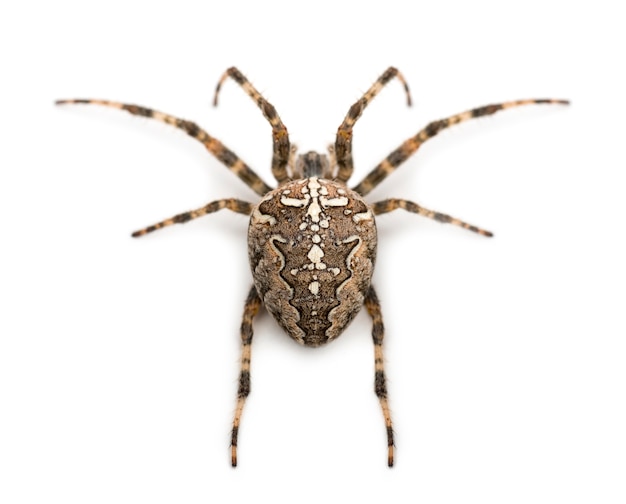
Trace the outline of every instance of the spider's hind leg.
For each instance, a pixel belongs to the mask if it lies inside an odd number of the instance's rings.
[[[253,286],[250,291],[245,304],[243,317],[241,325],[241,338],[242,342],[241,367],[239,377],[238,396],[231,434],[231,463],[233,467],[237,467],[237,453],[238,433],[241,417],[246,399],[250,392],[250,371],[251,343],[253,335],[252,323],[254,318],[258,313],[262,304],[255,287]]]
[[[384,418],[387,434],[388,456],[387,461],[389,467],[392,467],[394,462],[394,437],[390,410],[388,402],[383,353],[382,347],[384,335],[384,328],[380,303],[373,287],[370,287],[364,303],[367,311],[373,322],[372,333],[375,351],[375,392],[379,400]]]

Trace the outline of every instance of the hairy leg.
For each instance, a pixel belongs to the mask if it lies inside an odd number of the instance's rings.
[[[251,215],[254,204],[236,199],[223,199],[214,201],[198,209],[182,213],[165,220],[132,233],[132,237],[139,237],[170,225],[181,223],[185,223],[191,220],[226,208],[234,212]]]
[[[272,126],[273,146],[272,173],[280,185],[290,179],[287,171],[290,155],[290,145],[287,128],[285,127],[276,111],[275,107],[271,104],[257,91],[243,74],[236,67],[230,67],[223,75],[220,79],[216,87],[214,98],[214,106],[217,106],[219,92],[224,81],[229,77],[236,81],[255,102],[261,110],[264,116]]]
[[[379,400],[384,417],[387,435],[388,453],[388,466],[392,468],[394,461],[394,440],[391,416],[388,402],[383,353],[382,347],[384,335],[384,328],[380,303],[373,287],[371,286],[364,303],[367,311],[372,319],[373,325],[372,334],[375,352],[375,392]]]
[[[400,199],[388,199],[373,203],[372,208],[375,215],[383,214],[400,208],[405,210],[437,221],[443,223],[449,223],[491,238],[494,234],[490,232],[445,214],[427,209],[411,201]]]
[[[263,195],[272,189],[248,166],[234,153],[219,141],[208,134],[193,122],[181,119],[156,110],[136,105],[97,99],[68,99],[55,101],[57,105],[72,104],[94,104],[124,110],[132,114],[157,120],[180,129],[203,144],[209,152],[225,165],[247,185],[259,195]]]
[[[250,291],[245,304],[241,328],[242,351],[241,356],[241,367],[239,376],[238,395],[231,436],[231,463],[233,467],[237,467],[237,454],[238,432],[242,413],[246,399],[250,392],[250,363],[251,351],[250,347],[253,334],[252,323],[254,318],[260,310],[262,304],[255,287],[253,286]]]
[[[422,144],[448,127],[479,117],[493,114],[499,111],[515,107],[534,104],[569,104],[567,100],[545,99],[527,99],[495,104],[472,109],[450,117],[432,122],[414,136],[407,140],[390,154],[379,164],[357,185],[352,189],[362,195],[366,195],[388,176],[409,157],[417,151]]]
[[[400,80],[404,87],[407,98],[407,104],[411,106],[411,98],[408,86],[404,78],[397,69],[393,67],[389,67],[360,99],[352,105],[342,124],[338,128],[335,144],[335,155],[338,168],[337,179],[345,184],[351,176],[353,171],[352,144],[352,134],[353,126],[362,114],[364,110],[371,101],[382,89],[390,80],[396,77]]]

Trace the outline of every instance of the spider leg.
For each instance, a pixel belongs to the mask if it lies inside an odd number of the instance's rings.
[[[433,137],[448,127],[479,117],[490,115],[502,110],[525,105],[536,104],[569,104],[568,100],[548,99],[525,99],[489,105],[472,109],[450,117],[432,122],[414,136],[407,140],[391,153],[379,164],[357,185],[352,189],[362,195],[366,195],[372,190],[418,149],[424,142]]]
[[[97,99],[68,99],[55,101],[57,105],[70,104],[93,104],[125,110],[131,114],[151,118],[170,125],[182,130],[190,136],[201,142],[209,152],[225,165],[247,185],[259,195],[263,195],[272,189],[248,166],[233,152],[216,139],[212,137],[193,122],[185,120],[151,109],[141,106]]]
[[[290,149],[290,153],[287,173],[288,171],[288,178],[293,181],[296,166],[296,162],[297,158],[296,157],[298,148],[296,144],[291,144]]]
[[[375,215],[383,214],[400,208],[405,210],[437,221],[443,223],[449,223],[488,237],[492,237],[493,233],[450,216],[442,213],[426,209],[413,202],[407,200],[394,198],[373,203],[372,208]]]
[[[255,102],[261,110],[264,116],[272,126],[273,144],[272,173],[280,185],[289,179],[287,168],[290,156],[290,145],[287,128],[285,127],[276,111],[275,107],[271,104],[257,91],[243,74],[236,67],[230,67],[223,75],[220,79],[216,87],[214,98],[214,106],[218,105],[218,95],[224,81],[229,77],[236,81]]]
[[[216,212],[225,208],[235,212],[250,215],[254,206],[252,203],[247,202],[240,200],[231,198],[214,201],[198,209],[182,213],[155,224],[139,230],[132,233],[132,237],[139,237],[167,226],[179,223],[185,223],[193,219],[212,213]]]
[[[327,148],[329,163],[329,173],[330,177],[328,178],[336,179],[337,164],[335,152],[335,148],[334,144],[328,144]]]
[[[382,89],[390,80],[396,77],[400,80],[404,87],[407,98],[407,104],[411,107],[411,98],[408,85],[400,72],[395,67],[389,67],[360,99],[352,105],[342,124],[338,128],[335,144],[335,153],[338,169],[337,180],[345,183],[351,177],[353,170],[352,145],[352,130],[354,125],[370,102]]]
[[[242,349],[241,360],[241,367],[239,376],[238,395],[237,403],[234,417],[231,438],[231,463],[233,467],[237,467],[237,446],[239,425],[245,401],[250,391],[250,371],[251,343],[253,334],[252,323],[254,318],[260,310],[262,304],[255,287],[253,286],[249,293],[245,304],[241,328]]]
[[[382,410],[385,422],[387,434],[388,454],[388,466],[392,468],[394,460],[394,439],[391,416],[388,402],[382,345],[384,336],[384,328],[380,303],[373,287],[370,288],[364,302],[368,313],[372,319],[373,324],[372,335],[374,343],[375,355],[375,392],[379,400]]]

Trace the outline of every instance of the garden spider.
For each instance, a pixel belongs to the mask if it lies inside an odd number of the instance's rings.
[[[544,99],[526,99],[484,106],[432,122],[393,151],[355,186],[349,189],[347,183],[353,173],[352,134],[354,125],[370,102],[391,79],[396,78],[403,84],[409,106],[411,101],[408,85],[396,68],[389,67],[351,108],[338,129],[334,146],[329,148],[329,156],[312,152],[296,157],[291,147],[287,130],[274,108],[251,84],[238,69],[228,68],[219,81],[215,93],[214,106],[221,86],[228,77],[236,81],[258,106],[271,126],[273,141],[272,173],[277,182],[277,188],[270,187],[246,164],[223,144],[192,122],[140,106],[96,99],[58,100],[57,104],[96,104],[125,110],[132,114],[155,119],[180,129],[203,144],[210,152],[262,198],[258,204],[231,198],[214,201],[201,208],[179,214],[133,233],[132,237],[138,237],[170,225],[185,222],[225,208],[250,216],[248,236],[249,256],[254,283],[246,299],[241,327],[242,348],[237,401],[231,436],[231,459],[233,467],[237,465],[237,438],[243,407],[250,390],[250,363],[253,320],[263,305],[292,339],[306,346],[317,347],[338,337],[364,305],[372,320],[375,363],[375,391],[381,406],[387,433],[387,461],[391,468],[394,458],[394,438],[388,401],[382,349],[384,330],[380,304],[371,281],[377,246],[375,217],[400,208],[444,223],[450,223],[490,238],[492,233],[445,214],[430,210],[408,200],[392,198],[368,204],[363,198],[418,149],[426,141],[452,125],[514,107],[532,104],[568,104],[566,100]]]

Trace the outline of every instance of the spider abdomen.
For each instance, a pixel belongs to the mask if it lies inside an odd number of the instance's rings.
[[[373,213],[360,195],[339,183],[314,177],[289,182],[268,193],[252,212],[248,235],[249,257],[255,285],[264,305],[285,331],[295,340],[307,346],[319,346],[339,336],[361,308],[370,284],[376,255],[377,237]]]

